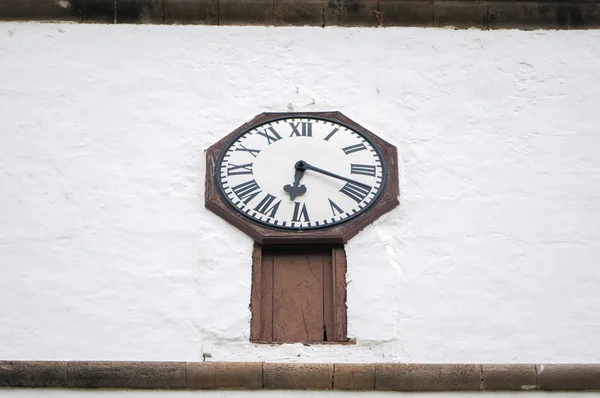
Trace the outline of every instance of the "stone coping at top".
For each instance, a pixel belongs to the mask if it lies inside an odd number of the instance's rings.
[[[174,389],[301,389],[324,390],[331,389],[348,390],[437,391],[493,391],[502,390],[513,391],[600,390],[600,364],[422,364],[376,363],[350,364],[324,363],[217,362],[131,362],[95,361],[0,361],[0,387],[61,388]]]
[[[446,27],[460,29],[474,28],[485,29],[595,29],[600,27],[600,0],[554,1],[523,0],[519,1],[485,0],[146,0],[142,1],[128,0],[1,0],[0,5],[0,21],[68,21],[78,23],[112,23],[233,25],[294,26],[346,26],[389,27],[394,26],[417,27]]]

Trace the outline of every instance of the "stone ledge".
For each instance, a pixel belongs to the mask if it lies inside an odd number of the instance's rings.
[[[350,1],[330,0],[131,0],[1,0],[0,5],[0,21],[63,21],[85,23],[111,23],[226,25],[299,26],[365,26],[442,27],[458,29],[600,29],[600,0],[479,0],[354,0]]]
[[[128,362],[88,361],[0,361],[0,387],[61,388],[191,389],[310,389],[421,391],[527,391],[532,390],[555,391],[575,390],[580,391],[600,390],[600,364],[425,364],[371,363],[360,364],[231,362]]]

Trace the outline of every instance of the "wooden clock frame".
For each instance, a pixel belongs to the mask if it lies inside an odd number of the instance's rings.
[[[205,206],[210,210],[253,238],[256,242],[262,245],[342,245],[372,222],[398,205],[399,186],[398,175],[398,162],[397,151],[395,147],[344,115],[339,112],[295,112],[291,113],[262,113],[238,128],[209,148],[206,153]],[[327,229],[300,231],[291,231],[272,229],[254,222],[241,215],[224,202],[220,194],[214,176],[216,163],[221,153],[225,149],[232,139],[242,132],[256,125],[264,123],[272,119],[283,117],[317,117],[332,120],[346,125],[368,137],[374,144],[378,146],[388,167],[388,180],[383,191],[375,204],[362,214],[342,224]]]
[[[252,258],[252,286],[250,308],[252,314],[250,340],[255,343],[352,343],[347,337],[346,294],[346,257],[343,244],[372,222],[398,205],[399,186],[398,177],[398,161],[396,148],[339,112],[300,112],[296,113],[262,113],[238,128],[209,148],[206,154],[206,175],[205,204],[207,208],[253,238],[255,242]],[[216,162],[231,141],[244,131],[271,120],[285,117],[315,117],[331,120],[347,126],[365,135],[378,147],[387,165],[387,180],[375,203],[361,214],[343,223],[324,229],[299,231],[276,229],[254,222],[238,213],[222,199],[215,177]]]

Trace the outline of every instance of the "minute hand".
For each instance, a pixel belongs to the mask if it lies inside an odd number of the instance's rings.
[[[367,188],[371,188],[370,186],[360,182],[338,175],[311,165],[305,162],[302,162],[305,164],[303,165],[306,170],[311,170],[325,175],[345,181],[354,184]]]

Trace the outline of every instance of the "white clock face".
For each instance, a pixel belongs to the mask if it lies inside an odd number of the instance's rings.
[[[271,228],[294,230],[306,230],[332,227],[359,215],[375,202],[385,187],[387,172],[385,162],[378,148],[364,135],[346,126],[333,121],[310,117],[288,117],[274,120],[252,127],[238,135],[224,150],[216,166],[216,181],[224,200],[246,218]]]

